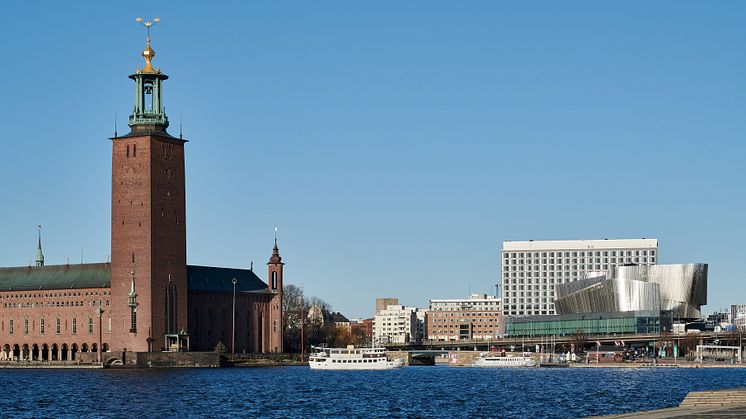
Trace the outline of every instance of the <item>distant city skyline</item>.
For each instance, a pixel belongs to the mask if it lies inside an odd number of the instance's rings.
[[[743,192],[746,119],[745,3],[739,2],[536,2],[531,4],[422,2],[354,4],[331,0],[323,3],[250,2],[211,8],[198,3],[155,2],[143,11],[126,4],[79,3],[73,18],[68,4],[12,2],[6,6],[0,51],[6,58],[4,98],[0,105],[3,143],[0,266],[34,265],[40,223],[46,265],[106,261],[111,251],[111,143],[115,122],[124,133],[132,104],[130,75],[141,64],[145,35],[135,16],[163,19],[151,34],[156,64],[169,75],[165,107],[175,136],[182,125],[186,143],[187,255],[189,264],[224,266],[240,261],[263,272],[276,227],[285,266],[285,283],[298,285],[349,318],[374,316],[375,297],[397,297],[402,305],[426,307],[429,299],[464,298],[471,292],[493,294],[500,279],[500,250],[503,240],[552,240],[656,237],[659,241],[658,263],[709,263],[707,313],[746,303],[741,256],[746,249],[746,196]]]

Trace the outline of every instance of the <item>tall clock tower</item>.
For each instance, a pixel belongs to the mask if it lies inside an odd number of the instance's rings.
[[[128,77],[134,81],[135,95],[134,109],[129,117],[130,133],[112,138],[112,161],[111,290],[109,311],[111,316],[111,349],[141,352],[168,350],[167,335],[178,335],[180,331],[187,330],[187,313],[184,144],[185,140],[171,136],[167,131],[169,124],[163,101],[163,84],[169,77],[150,64],[156,53],[150,46],[150,35],[148,31],[147,44],[142,54],[146,64]],[[149,31],[152,22],[144,22]]]

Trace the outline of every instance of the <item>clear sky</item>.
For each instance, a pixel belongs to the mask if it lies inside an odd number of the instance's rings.
[[[746,1],[692,2],[678,1],[467,1],[146,2],[3,2],[0,50],[2,60],[0,266],[26,265],[35,255],[36,225],[42,223],[47,264],[86,261],[105,261],[110,253],[110,166],[114,116],[123,134],[133,103],[133,82],[126,77],[142,63],[145,31],[133,18],[158,16],[163,20],[153,31],[154,64],[170,76],[163,96],[173,135],[182,119],[186,143],[188,263],[247,268],[252,261],[264,278],[276,224],[288,283],[300,285],[349,317],[372,316],[376,296],[396,296],[405,304],[426,307],[430,298],[461,298],[469,292],[492,292],[499,277],[499,250],[503,240],[659,238],[661,263],[709,262],[708,312],[746,301],[746,167]]]

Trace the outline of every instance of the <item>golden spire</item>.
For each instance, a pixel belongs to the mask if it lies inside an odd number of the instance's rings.
[[[142,51],[141,56],[145,59],[146,63],[142,70],[138,69],[137,73],[146,73],[153,74],[160,73],[160,69],[156,70],[151,63],[156,54],[154,50],[150,47],[150,28],[154,25],[160,22],[160,18],[156,17],[151,21],[143,21],[143,18],[137,16],[136,21],[143,24],[147,29],[147,43],[146,48]]]

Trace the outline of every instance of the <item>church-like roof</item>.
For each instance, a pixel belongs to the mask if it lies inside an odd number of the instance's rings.
[[[245,269],[213,267],[190,265],[187,266],[187,286],[188,290],[204,291],[233,292],[232,278],[237,278],[236,288],[236,292],[246,292],[261,293],[268,292],[268,285],[261,280],[252,270]]]
[[[111,267],[109,263],[94,263],[90,264],[58,265],[46,266],[0,268],[0,291],[55,289],[110,288]]]

